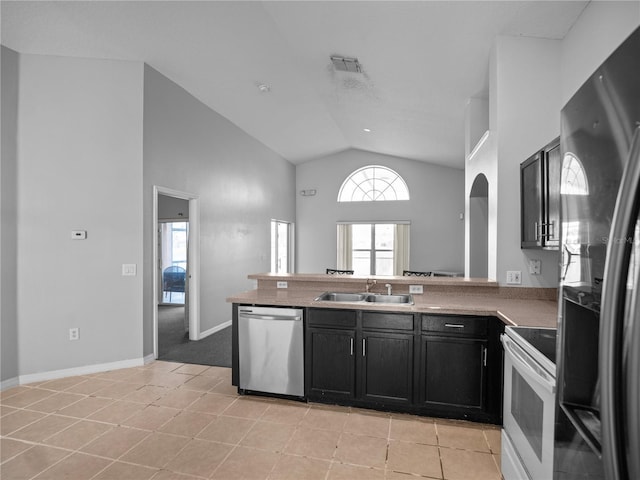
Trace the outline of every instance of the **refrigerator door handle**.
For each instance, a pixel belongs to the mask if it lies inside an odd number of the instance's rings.
[[[622,347],[624,323],[626,286],[628,275],[630,251],[628,239],[633,237],[634,228],[637,220],[640,201],[640,124],[635,130],[617,198],[608,241],[601,309],[599,357],[599,376],[601,383],[601,409],[603,449],[603,465],[606,479],[616,479],[629,478],[628,474],[622,413],[624,404],[623,391]]]

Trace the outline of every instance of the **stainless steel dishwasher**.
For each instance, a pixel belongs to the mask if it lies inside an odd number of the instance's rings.
[[[239,378],[239,388],[252,391],[304,397],[303,315],[303,309],[267,307],[254,307],[240,306],[238,310]]]

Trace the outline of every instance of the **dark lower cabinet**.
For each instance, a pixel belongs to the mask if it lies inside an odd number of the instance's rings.
[[[469,409],[482,410],[485,406],[486,385],[485,362],[487,351],[487,342],[483,340],[463,338],[435,336],[427,334],[422,336],[421,347],[420,382],[420,403],[431,408],[446,410],[457,409],[465,410]]]
[[[396,403],[409,405],[413,403],[413,356],[414,335],[363,331],[361,337],[360,345],[361,349],[361,399],[383,404]]]
[[[311,368],[307,368],[307,396],[314,397],[341,400],[355,398],[355,331],[323,328],[307,328],[307,346],[308,358],[307,365]]]
[[[420,414],[495,423],[500,424],[502,420],[502,374],[503,356],[499,336],[505,325],[496,318],[452,315],[413,314],[330,309],[308,309],[306,318],[305,371],[307,399],[314,401],[404,411]]]
[[[307,313],[306,360],[307,397],[311,400],[379,406],[394,405],[412,405],[414,400],[414,315],[376,312],[362,312],[327,309],[309,309]]]

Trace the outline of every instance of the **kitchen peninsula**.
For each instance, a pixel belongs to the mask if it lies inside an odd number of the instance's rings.
[[[300,372],[298,381],[304,383],[303,394],[294,395],[305,400],[494,423],[502,423],[502,380],[503,354],[500,336],[507,324],[555,328],[557,309],[555,289],[505,288],[490,280],[448,277],[355,276],[315,274],[253,274],[248,277],[257,281],[257,288],[228,298],[233,305],[233,384],[238,386],[241,393],[280,393],[276,390],[251,389],[242,383],[248,377],[278,377],[283,369],[291,372],[294,364]],[[260,352],[269,338],[282,337],[282,321],[273,321],[273,333],[250,331],[251,316],[261,310],[267,311],[263,319],[281,320],[278,309],[295,309],[300,319],[304,316],[304,327],[295,339],[288,339],[268,354]],[[285,355],[279,367],[269,372],[249,373],[242,367],[250,362],[262,369],[276,355]],[[412,293],[413,303],[387,303],[383,300],[390,290],[397,296],[419,291],[422,286],[423,293]],[[361,296],[344,296],[346,301],[328,301],[317,298],[325,292],[361,293]],[[285,353],[295,346],[299,353],[304,346],[304,361],[293,361]],[[254,350],[238,348],[240,338],[252,337]],[[374,302],[363,300],[368,295],[380,296]],[[260,361],[253,357],[257,350]],[[284,384],[292,384],[288,377]]]
[[[503,287],[493,280],[457,277],[362,276],[314,274],[249,274],[248,279],[257,280],[257,289],[240,293],[227,298],[227,302],[241,304],[334,308],[345,308],[345,303],[314,300],[324,292],[365,292],[386,293],[385,284],[391,284],[393,293],[409,293],[409,285],[422,285],[424,294],[413,294],[414,305],[360,304],[349,304],[349,308],[360,310],[375,310],[468,315],[494,315],[508,325],[555,328],[557,320],[557,290],[553,288],[531,288]],[[278,282],[287,282],[287,288],[278,288]]]

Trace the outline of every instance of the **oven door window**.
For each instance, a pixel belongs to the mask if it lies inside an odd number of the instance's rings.
[[[537,456],[539,461],[542,461],[543,431],[543,421],[544,401],[527,382],[516,369],[512,369],[511,414],[523,433],[531,448]]]

